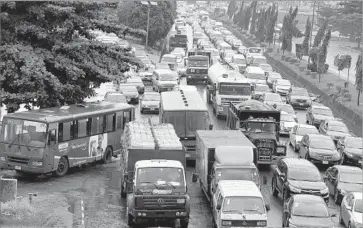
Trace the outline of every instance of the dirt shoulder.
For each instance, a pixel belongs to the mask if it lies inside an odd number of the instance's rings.
[[[344,81],[337,76],[329,72],[325,74],[321,75],[320,82],[318,76],[314,74],[307,74],[306,69],[306,63],[295,61],[290,62],[290,58],[296,58],[291,54],[285,54],[282,58],[282,51],[275,49],[271,49],[271,52],[266,52],[265,55],[272,66],[287,79],[292,80],[296,84],[306,88],[313,93],[321,95],[321,102],[331,108],[335,115],[343,120],[353,132],[356,136],[362,136],[362,106],[363,102],[360,98],[360,106],[357,106],[358,96],[358,92],[352,84],[348,88],[344,88]],[[254,39],[244,34],[234,25],[223,20],[225,26],[247,46],[261,46],[256,43]],[[290,57],[288,61],[282,60],[286,57]]]

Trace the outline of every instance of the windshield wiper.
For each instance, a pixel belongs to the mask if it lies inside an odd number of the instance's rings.
[[[140,184],[153,184],[155,187],[156,188],[158,189],[158,185],[156,183],[152,182],[140,182]]]
[[[175,186],[169,182],[165,182],[165,183],[159,185],[168,185],[173,187],[174,190],[176,187],[177,186]]]

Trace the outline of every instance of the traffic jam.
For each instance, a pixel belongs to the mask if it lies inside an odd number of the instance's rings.
[[[248,47],[220,22],[210,18],[208,12],[193,5],[178,7],[178,15],[168,41],[169,52],[163,55],[158,63],[143,49],[133,49],[134,56],[143,62],[144,68],[128,72],[126,80],[100,85],[105,92],[99,100],[57,108],[49,108],[8,114],[3,119],[0,141],[10,143],[0,143],[0,160],[2,169],[14,170],[21,175],[51,173],[58,177],[66,176],[70,168],[93,162],[112,163],[117,156],[120,167],[120,197],[125,206],[125,222],[130,228],[142,224],[149,227],[156,221],[165,221],[172,226],[184,228],[191,227],[289,227],[293,228],[312,227],[339,227],[362,228],[363,203],[362,198],[362,138],[354,135],[342,120],[336,117],[330,108],[319,103],[319,98],[304,88],[295,85],[270,65],[264,54],[264,47]],[[200,215],[195,215],[198,209],[205,210],[206,224],[196,222]]]

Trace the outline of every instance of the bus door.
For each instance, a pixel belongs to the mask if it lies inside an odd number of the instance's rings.
[[[45,150],[45,154],[43,155],[44,163],[45,166],[49,165],[50,169],[54,170],[57,169],[58,165],[58,162],[55,162],[55,156],[59,156],[58,145],[58,133],[57,135],[58,129],[58,123],[50,123],[48,129],[48,138],[47,149]]]

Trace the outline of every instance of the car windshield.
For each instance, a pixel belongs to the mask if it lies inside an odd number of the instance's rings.
[[[221,83],[219,86],[219,94],[224,95],[250,95],[251,93],[251,86],[248,84],[239,84],[235,83],[229,84],[225,83]]]
[[[188,62],[188,66],[191,67],[207,67],[208,65],[208,61],[207,59],[203,60],[189,59]]]
[[[125,96],[121,94],[108,94],[105,99],[105,101],[116,102],[126,103],[127,101]]]
[[[225,56],[226,57],[230,58],[235,54],[232,52],[227,52]]]
[[[270,72],[274,70],[273,69],[270,65],[263,64],[261,64],[258,66],[266,72]]]
[[[139,186],[144,186],[152,184],[159,188],[159,186],[168,185],[172,187],[180,186],[184,186],[184,174],[182,169],[180,168],[158,167],[149,167],[147,168],[140,168],[137,170],[136,185]]]
[[[286,112],[290,114],[295,114],[295,112],[292,106],[290,105],[277,105],[277,108],[278,110]]]
[[[253,73],[249,73],[248,76],[249,80],[250,79],[265,80],[265,75],[263,74]]]
[[[248,122],[246,128],[247,126],[247,131],[249,132],[262,133],[260,132],[271,133],[275,133],[276,131],[276,124],[272,122]]]
[[[255,86],[255,90],[257,91],[264,92],[269,92],[270,90],[268,86],[267,85],[258,84]]]
[[[136,87],[134,86],[121,86],[119,87],[120,91],[134,92],[137,91]]]
[[[294,202],[293,205],[292,209],[291,214],[295,216],[310,217],[325,218],[329,217],[329,213],[326,204],[323,202]]]
[[[291,93],[291,95],[300,96],[305,96],[310,97],[309,94],[306,89],[293,89]]]
[[[232,196],[230,197],[226,197],[224,200],[222,209],[223,213],[227,213],[250,214],[256,214],[256,213],[260,214],[264,214],[265,212],[265,206],[263,201],[262,198],[258,197],[244,196]]]
[[[359,199],[355,201],[354,211],[359,213],[363,213],[363,201],[360,199]]]
[[[249,48],[249,53],[261,53],[262,50],[259,48]]]
[[[172,63],[176,62],[176,57],[163,57],[162,60],[162,62],[169,63],[171,62]]]
[[[281,121],[286,122],[295,122],[295,121],[294,117],[290,116],[292,115],[286,114],[281,114]]]
[[[315,107],[313,109],[314,114],[327,116],[331,116],[332,117],[333,115],[332,111],[330,109]]]
[[[265,101],[275,101],[282,102],[281,98],[279,94],[271,94],[273,93],[266,95],[265,97]]]
[[[307,134],[319,134],[318,130],[314,127],[315,128],[309,128],[299,127],[296,133],[298,135],[302,135],[300,136]]]
[[[235,58],[235,63],[238,64],[246,64],[246,60],[243,58]]]
[[[145,94],[143,98],[143,101],[160,101],[160,95],[158,94]]]
[[[337,132],[349,133],[349,131],[345,124],[341,123],[336,123],[332,124],[329,124],[329,129],[327,130]]]
[[[168,74],[164,74],[166,75],[160,75],[159,80],[162,81],[175,81],[176,77],[174,75]]]
[[[352,183],[361,184],[363,183],[362,178],[362,173],[361,171],[355,172],[344,172],[344,171],[340,173],[339,181],[345,183]]]
[[[362,138],[348,138],[347,143],[347,148],[351,148],[362,149]]]
[[[17,119],[4,118],[2,128],[2,134],[0,134],[0,140],[1,142],[9,144],[9,148],[12,145],[18,145],[23,146],[36,147],[40,148],[45,147],[46,143],[47,129],[47,124],[34,121],[29,121],[25,120]]]
[[[269,74],[268,78],[270,78],[268,79],[272,81],[273,80],[281,79],[282,78],[280,74]]]
[[[287,86],[291,86],[291,85],[290,81],[286,80],[278,80],[277,83],[277,85]]]
[[[256,168],[220,168],[216,170],[216,179],[217,181],[222,180],[247,180],[255,182],[255,183],[258,182],[258,172]]]
[[[335,151],[335,145],[332,139],[331,138],[321,137],[310,137],[310,147],[316,149],[323,149]]]
[[[288,179],[293,180],[301,181],[318,182],[322,181],[319,171],[317,169],[309,167],[290,167],[288,171],[288,176],[287,174]]]

